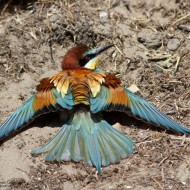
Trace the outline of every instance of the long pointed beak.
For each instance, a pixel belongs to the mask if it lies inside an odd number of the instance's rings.
[[[105,51],[106,50],[114,46],[114,44],[110,44],[112,45],[105,45],[98,48],[94,50],[96,55],[98,55]]]
[[[98,55],[105,51],[106,50],[114,46],[113,44],[109,45],[105,45],[100,47],[96,49],[91,50],[91,51],[94,56],[94,58],[89,61],[84,67],[92,70],[95,70],[98,62]]]

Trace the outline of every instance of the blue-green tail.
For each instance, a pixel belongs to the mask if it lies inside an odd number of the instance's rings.
[[[123,158],[125,158],[130,155],[133,151],[134,144],[129,138],[125,136],[120,132],[115,129],[104,120],[100,118],[97,114],[92,114],[89,112],[75,112],[73,116],[70,119],[67,124],[63,125],[59,132],[53,137],[53,139],[44,145],[32,151],[32,154],[38,154],[43,152],[48,151],[48,153],[45,158],[46,161],[54,161],[52,160],[63,161],[61,160],[67,161],[72,160],[77,162],[82,161],[87,165],[95,166],[99,174],[101,170],[101,166],[107,166],[111,163],[118,163]]]

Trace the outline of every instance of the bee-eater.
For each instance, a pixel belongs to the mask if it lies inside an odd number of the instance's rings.
[[[114,128],[106,121],[102,118],[101,111],[118,111],[128,113],[149,123],[187,135],[190,134],[190,130],[177,123],[141,98],[130,91],[126,88],[121,86],[121,81],[115,75],[111,74],[106,75],[100,72],[96,68],[99,54],[113,46],[114,45],[108,45],[95,49],[91,49],[84,45],[78,45],[67,52],[64,57],[61,66],[63,70],[51,77],[42,79],[36,89],[36,93],[12,114],[6,120],[0,127],[0,139],[31,122],[35,118],[48,112],[61,111],[69,116],[57,134],[46,144],[32,151],[33,156],[43,152],[48,152],[45,158],[46,161],[67,161],[72,160],[76,162],[82,161],[87,165],[95,166],[99,174],[101,171],[101,166],[107,166],[113,163],[118,163],[122,159],[130,155],[134,149],[134,144],[132,140]]]

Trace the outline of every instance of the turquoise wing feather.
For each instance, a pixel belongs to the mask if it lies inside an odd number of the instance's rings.
[[[50,112],[56,111],[60,109],[68,109],[68,110],[72,109],[72,108],[74,104],[73,102],[71,93],[66,94],[63,99],[61,93],[57,93],[59,92],[54,88],[53,87],[50,91],[40,92],[39,92],[35,95],[34,95],[21,106],[6,119],[5,122],[0,125],[0,138],[2,138],[6,136],[10,133],[24,126],[40,115]]]
[[[165,129],[167,129],[184,134],[190,134],[190,129],[187,128],[177,123],[169,117],[144,100],[140,97],[136,95],[129,90],[125,88],[118,85],[116,88],[109,87],[103,86],[100,91],[98,95],[95,97],[91,97],[90,101],[91,105],[90,110],[94,113],[105,110],[109,110],[122,111],[152,124],[156,125]]]

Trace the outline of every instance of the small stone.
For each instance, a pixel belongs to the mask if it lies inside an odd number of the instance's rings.
[[[188,32],[190,32],[190,25],[185,25],[182,24],[178,25],[178,28],[183,31]]]
[[[141,90],[134,84],[133,84],[127,89],[134,93],[138,92],[139,91]]]
[[[51,15],[49,19],[50,23],[53,23],[59,20],[59,15],[54,14],[52,15]]]
[[[184,184],[182,185],[186,185],[186,182],[184,181],[180,183]]]
[[[167,45],[167,49],[173,51],[177,50],[179,48],[180,44],[180,40],[176,38],[171,38],[173,39],[169,39]]]
[[[154,161],[157,163],[160,163],[163,158],[161,156],[159,156],[157,157],[156,158]]]
[[[102,11],[102,12],[99,13],[100,20],[102,18],[108,18],[108,16],[107,12]]]
[[[103,11],[99,13],[99,18],[101,23],[104,25],[103,23],[107,23],[108,21],[108,13]]]
[[[116,130],[121,130],[121,125],[118,123],[117,123],[113,125],[113,128],[118,129]]]

